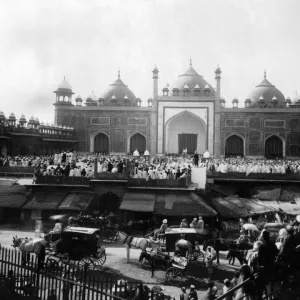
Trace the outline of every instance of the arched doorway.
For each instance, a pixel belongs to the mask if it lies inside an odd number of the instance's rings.
[[[109,153],[109,140],[107,135],[103,133],[100,133],[95,137],[94,142],[94,152],[99,153]]]
[[[136,150],[136,148],[139,152],[140,153],[144,153],[146,149],[146,139],[142,134],[138,133],[135,133],[130,139],[130,152],[132,152]]]
[[[283,157],[283,143],[281,139],[277,136],[273,135],[266,139],[265,144],[265,157],[268,158],[279,158]]]
[[[193,153],[196,151],[199,153],[204,153],[207,147],[206,124],[201,118],[188,111],[184,111],[172,117],[167,123],[165,129],[165,133],[164,150],[168,153],[182,153],[183,149],[187,148],[187,153]]]
[[[232,135],[226,139],[225,150],[225,156],[243,156],[244,154],[244,143],[242,138],[237,135],[233,134],[235,135]]]

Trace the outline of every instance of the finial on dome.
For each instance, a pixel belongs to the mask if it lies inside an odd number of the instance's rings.
[[[120,68],[118,71],[118,78],[120,78]]]
[[[264,76],[265,80],[267,75],[266,74],[266,68],[264,71]]]
[[[192,67],[192,59],[190,55],[190,67]]]

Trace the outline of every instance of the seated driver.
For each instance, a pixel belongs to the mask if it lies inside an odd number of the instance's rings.
[[[161,226],[158,230],[155,231],[153,239],[155,240],[157,239],[159,234],[164,234],[168,226],[167,221],[167,219],[164,219]]]

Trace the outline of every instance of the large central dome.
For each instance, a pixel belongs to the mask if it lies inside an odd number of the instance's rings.
[[[183,73],[179,76],[179,78],[175,81],[171,87],[172,90],[174,95],[174,91],[178,90],[180,94],[184,94],[184,92],[189,91],[189,95],[192,96],[200,96],[205,95],[204,91],[210,91],[209,94],[210,96],[214,96],[215,94],[214,88],[207,82],[205,80],[202,76],[198,74],[194,68],[192,67],[192,63],[190,60],[190,65],[188,69]]]
[[[251,103],[250,107],[259,107],[263,108],[274,107],[285,107],[285,98],[281,91],[279,90],[267,80],[266,76],[266,72],[265,71],[264,78],[260,84],[255,87],[252,92],[248,95],[247,99],[251,99]]]
[[[123,83],[120,77],[120,72],[118,72],[118,78],[116,79],[114,83],[110,84],[107,90],[101,95],[99,99],[103,99],[104,101],[103,105],[109,106],[111,105],[116,106],[114,105],[123,106],[121,105],[130,106],[136,106],[136,97],[132,91],[128,88],[128,86]]]

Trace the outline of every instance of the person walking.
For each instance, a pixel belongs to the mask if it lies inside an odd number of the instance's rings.
[[[193,285],[190,286],[190,291],[188,296],[188,300],[195,299],[193,300],[198,300],[198,296],[196,291],[195,290],[195,286]]]
[[[220,263],[219,258],[219,253],[221,245],[221,241],[219,236],[219,232],[216,228],[216,236],[214,240],[214,249],[216,252],[217,265],[221,264]]]
[[[189,295],[186,291],[186,288],[184,287],[181,288],[182,293],[180,295],[180,300],[189,300]]]

